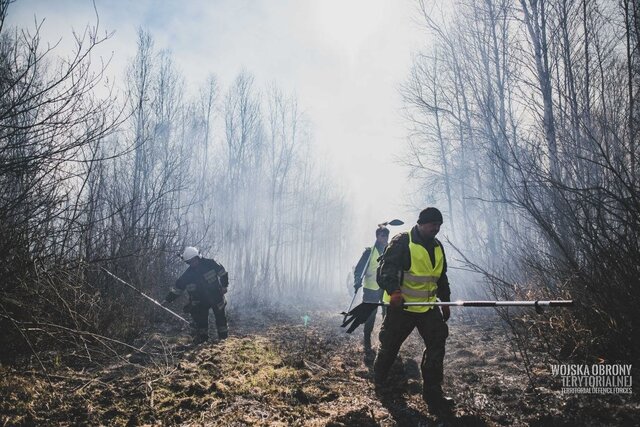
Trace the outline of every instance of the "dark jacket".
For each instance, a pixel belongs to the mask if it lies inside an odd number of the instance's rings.
[[[394,236],[383,254],[379,270],[378,281],[378,285],[390,294],[394,291],[400,289],[403,272],[409,270],[411,266],[411,257],[409,247],[409,234],[406,232]],[[421,238],[416,225],[410,230],[412,241],[416,244],[422,245],[427,251],[431,259],[432,263],[435,263],[435,246],[443,246],[436,238],[426,241]],[[443,272],[437,283],[438,288],[437,292],[437,296],[442,302],[450,302],[450,289],[447,274],[447,267],[446,256],[442,247],[444,261]]]
[[[212,259],[201,258],[197,265],[190,265],[184,273],[179,277],[170,293],[166,298],[169,302],[175,299],[186,290],[189,294],[191,302],[195,304],[200,303],[216,304],[222,301],[224,293],[228,285],[228,275],[224,267]]]

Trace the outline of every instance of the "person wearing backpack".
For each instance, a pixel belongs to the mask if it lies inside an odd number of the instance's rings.
[[[445,302],[450,301],[450,290],[447,274],[446,258],[441,242],[435,238],[443,222],[442,212],[433,207],[428,207],[420,212],[416,225],[408,232],[398,234],[391,240],[381,259],[378,276],[378,283],[386,292],[385,298],[390,303],[379,334],[380,344],[374,364],[374,379],[377,389],[384,386],[389,372],[402,344],[416,327],[425,344],[421,366],[423,382],[423,398],[431,410],[437,413],[450,409],[453,404],[452,399],[444,396],[441,386],[443,379],[443,363],[445,352],[445,343],[448,336],[448,327],[446,323],[450,316],[449,306],[443,306],[441,310],[433,306],[404,306],[404,302],[434,302],[438,299]]]
[[[178,298],[186,290],[189,296],[189,303],[184,309],[191,314],[194,328],[194,343],[198,344],[208,340],[208,322],[209,310],[213,310],[219,340],[225,340],[228,336],[227,316],[225,311],[226,303],[225,294],[227,293],[229,282],[227,273],[223,266],[212,259],[202,257],[196,247],[185,247],[181,257],[189,266],[176,282],[174,286],[165,298],[163,305],[170,303]]]

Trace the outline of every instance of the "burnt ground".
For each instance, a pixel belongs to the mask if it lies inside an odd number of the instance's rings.
[[[378,394],[371,383],[372,371],[362,358],[361,328],[349,336],[339,327],[341,316],[322,311],[309,313],[309,325],[303,326],[303,313],[286,315],[276,312],[233,315],[231,319],[231,338],[221,343],[209,342],[192,348],[185,328],[150,332],[138,344],[143,352],[116,359],[108,366],[72,370],[62,366],[48,371],[48,377],[36,369],[0,368],[0,425],[203,425],[236,426],[254,425],[287,426],[485,426],[516,425],[544,426],[607,425],[639,425],[640,405],[629,396],[562,395],[547,363],[534,364],[535,387],[530,386],[520,362],[511,351],[505,332],[498,326],[483,326],[468,322],[451,322],[445,362],[445,391],[457,401],[453,416],[443,420],[432,416],[421,399],[420,363],[422,346],[416,331],[407,340],[392,371],[389,388]]]

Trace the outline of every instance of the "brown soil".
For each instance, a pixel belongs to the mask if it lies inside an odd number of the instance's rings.
[[[640,417],[640,405],[627,396],[562,395],[547,363],[537,363],[533,369],[536,387],[531,387],[518,359],[512,353],[504,332],[499,328],[451,322],[445,362],[445,391],[457,402],[452,416],[441,420],[431,415],[421,399],[420,359],[423,347],[417,333],[412,334],[403,347],[386,389],[376,392],[371,381],[372,371],[363,358],[360,329],[348,336],[339,326],[341,317],[323,312],[310,313],[310,323],[305,328],[301,316],[267,313],[236,316],[231,323],[231,338],[219,343],[210,342],[192,348],[185,330],[147,336],[143,349],[146,353],[134,354],[101,368],[74,370],[63,368],[48,371],[48,376],[34,369],[28,370],[4,367],[0,369],[0,425],[90,425],[341,426],[430,426],[443,425],[468,426],[529,425],[534,426],[617,425],[636,425]]]

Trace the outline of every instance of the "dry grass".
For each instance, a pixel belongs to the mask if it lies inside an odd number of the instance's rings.
[[[339,319],[317,312],[310,327],[303,327],[297,316],[266,316],[271,322],[255,316],[241,318],[232,325],[233,336],[219,344],[208,343],[194,348],[185,347],[186,336],[181,335],[167,339],[159,335],[146,347],[154,357],[139,364],[118,362],[111,366],[93,370],[75,371],[60,368],[49,379],[35,372],[19,372],[4,367],[0,381],[0,425],[201,425],[224,426],[383,426],[430,425],[437,420],[430,415],[421,399],[420,361],[422,345],[416,333],[410,337],[401,351],[401,357],[392,370],[390,386],[384,393],[376,393],[371,383],[371,369],[362,361],[361,331],[346,336],[338,327]],[[500,327],[454,323],[451,329],[445,368],[445,388],[457,401],[456,414],[449,420],[452,425],[467,426],[522,425],[622,425],[640,415],[640,405],[617,396],[607,397],[562,396],[547,364],[539,361],[531,369],[538,379],[536,388],[529,387],[519,359],[511,351],[505,334]]]

